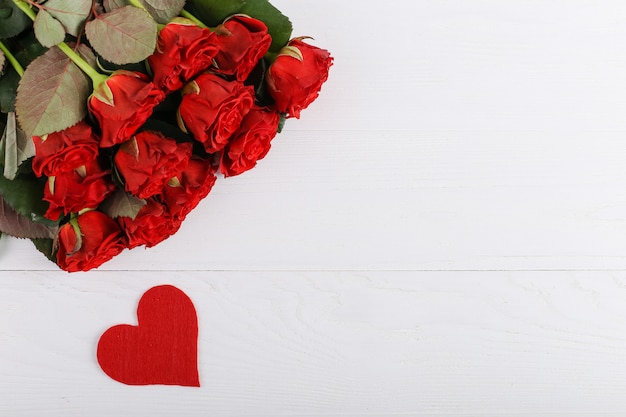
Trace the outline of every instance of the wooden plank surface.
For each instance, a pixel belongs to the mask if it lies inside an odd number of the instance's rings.
[[[623,132],[545,133],[485,132],[330,132],[285,132],[261,167],[241,177],[219,181],[211,195],[192,213],[180,232],[155,248],[129,250],[102,268],[106,270],[357,270],[580,269],[624,269],[626,265],[626,177]],[[5,239],[0,240],[0,268],[8,270],[55,269],[28,241]],[[333,148],[333,156],[324,155],[324,150]],[[299,156],[306,150],[317,155]]]
[[[240,416],[531,416],[620,416],[626,408],[626,274],[622,272],[265,272],[136,272],[128,273],[98,272],[85,276],[46,272],[16,272],[12,278],[2,278],[3,319],[0,323],[0,361],[2,365],[0,415],[71,415],[196,416],[217,415]],[[99,335],[112,324],[136,323],[135,310],[139,295],[152,286],[170,282],[185,291],[196,305],[200,319],[199,356],[200,388],[166,387],[129,387],[111,380],[99,370],[93,356]]]
[[[499,1],[495,0],[384,1],[274,0],[274,4],[293,20],[297,35],[314,35],[316,44],[331,50],[337,59],[320,98],[275,140],[270,154],[256,169],[237,178],[219,179],[214,191],[190,216],[178,233],[156,248],[128,250],[98,271],[71,275],[58,271],[25,240],[0,239],[0,416],[307,416],[563,416],[626,416],[626,127],[626,4],[616,0]],[[151,286],[167,283],[180,287],[194,300],[200,318],[200,388],[122,386],[103,375],[94,359],[98,336],[112,324],[133,323],[137,299]]]

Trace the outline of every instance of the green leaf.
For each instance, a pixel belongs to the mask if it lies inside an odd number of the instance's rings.
[[[0,196],[0,230],[4,233],[18,238],[41,239],[53,239],[58,234],[58,226],[49,226],[32,221],[27,217],[20,214],[15,210]]]
[[[7,124],[0,142],[4,155],[4,177],[10,180],[15,179],[18,169],[23,162],[35,155],[35,151],[34,144],[31,138],[26,136],[17,126],[16,120],[14,112],[9,112],[7,119]]]
[[[103,3],[104,9],[108,12],[109,12],[115,9],[123,7],[129,5],[128,1],[126,0],[104,0]]]
[[[118,188],[115,193],[104,201],[100,206],[100,210],[107,214],[112,218],[123,217],[129,217],[134,220],[141,208],[147,204],[146,200],[138,198]]]
[[[27,136],[39,136],[59,131],[72,126],[84,118],[87,114],[86,103],[91,90],[88,77],[57,47],[53,47],[43,55],[37,58],[27,67],[18,87],[16,102],[16,109],[18,120],[22,128]]]
[[[44,46],[49,48],[62,42],[63,42],[65,35],[65,29],[62,24],[51,15],[51,14],[44,10],[40,10],[37,14],[34,23],[34,30],[37,40]]]
[[[5,113],[15,111],[15,97],[20,77],[13,68],[8,68],[4,75],[0,76],[0,112]]]
[[[255,90],[255,100],[256,104],[262,106],[266,106],[272,104],[273,102],[271,97],[267,91],[265,79],[267,70],[269,64],[266,59],[261,59],[255,67],[245,82],[246,85],[250,85],[254,86]]]
[[[152,54],[155,50],[157,37],[157,24],[151,16],[144,10],[131,6],[126,6],[101,15],[86,24],[86,34],[89,41],[98,54],[107,60],[117,64],[122,64],[138,62],[143,60]]]
[[[50,260],[55,263],[56,263],[54,244],[55,241],[52,239],[40,239],[34,238],[36,239],[31,239],[37,250],[39,250],[43,254]]]
[[[44,54],[48,49],[41,45],[36,38],[33,30],[26,32],[18,37],[10,40],[9,49],[13,51],[16,58],[25,69],[34,59]]]
[[[54,226],[58,223],[44,217],[44,213],[47,211],[48,203],[43,200],[43,195],[45,182],[33,176],[19,176],[14,180],[9,180],[0,175],[0,194],[9,205],[20,214],[28,218],[33,221],[50,226]]]
[[[12,0],[0,0],[0,39],[10,38],[16,36],[27,28],[31,26],[31,19],[25,14],[14,4]]]
[[[270,3],[266,0],[246,0],[245,5],[238,11],[262,21],[267,25],[269,32],[272,37],[272,43],[270,49],[273,52],[278,52],[283,46],[287,44],[290,39],[293,27],[289,19]]]
[[[32,30],[22,34],[18,37],[3,41],[8,48],[13,51],[16,58],[23,67],[27,67],[30,62],[47,51],[36,39]],[[0,78],[0,112],[6,113],[15,111],[15,98],[20,77],[14,69],[8,64],[5,69],[5,73]]]
[[[145,2],[154,8],[160,10],[177,9],[182,10],[185,4],[185,0],[145,0]]]
[[[193,14],[206,24],[210,26],[215,26],[223,22],[227,17],[238,13],[245,14],[263,21],[268,27],[269,32],[272,37],[272,44],[269,51],[278,52],[290,39],[293,27],[290,20],[267,0],[188,0],[186,8]]]
[[[277,131],[277,133],[281,133],[283,130],[287,119],[285,114],[280,114],[279,123]]]
[[[141,2],[153,18],[159,23],[166,24],[179,14],[185,4],[185,0],[170,0],[166,1],[160,0],[159,1],[153,0],[141,0]]]
[[[95,54],[91,48],[84,44],[80,44],[77,49],[76,51],[90,66],[94,68],[97,67],[97,58]]]
[[[0,53],[0,74],[1,76],[4,72],[4,66],[6,62],[6,58],[4,53],[1,50]]]
[[[79,35],[82,28],[91,11],[92,1],[90,0],[48,0],[45,4],[46,10],[60,22],[61,22],[66,32],[76,37]]]
[[[216,26],[224,21],[228,17],[239,12],[246,2],[245,0],[187,0],[186,7],[189,11],[192,14],[208,26]]]

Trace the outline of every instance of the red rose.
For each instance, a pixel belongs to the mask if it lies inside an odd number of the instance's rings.
[[[199,201],[206,197],[216,182],[215,169],[209,160],[192,157],[186,169],[179,175],[171,179],[164,188],[161,198],[167,206],[168,212],[173,219],[184,220],[188,213],[198,205]]]
[[[226,177],[237,175],[254,167],[258,160],[262,159],[268,152],[270,148],[270,142],[276,136],[279,124],[280,117],[278,113],[265,108],[255,106],[244,118],[239,130],[234,135],[228,144],[222,152],[220,164],[220,170]]]
[[[32,137],[36,150],[36,154],[32,162],[32,168],[34,173],[39,177],[44,175],[49,176],[53,176],[62,173],[71,171],[87,163],[96,159],[98,155],[98,145],[99,139],[94,135],[90,126],[86,122],[82,121],[77,124],[65,130],[40,137],[36,136]]]
[[[89,99],[88,104],[89,109],[98,121],[102,132],[100,147],[110,147],[128,140],[135,132],[151,115],[154,108],[165,98],[165,93],[156,87],[145,74],[122,70],[117,70],[106,81],[96,88]]]
[[[88,211],[69,223],[64,224],[59,230],[58,239],[57,263],[62,269],[70,272],[85,271],[98,267],[120,253],[127,245],[123,234],[116,222],[103,213],[96,211]]]
[[[123,176],[125,183],[125,190],[141,198],[147,198],[160,193],[165,184],[174,176],[181,172],[187,165],[192,152],[192,143],[178,143],[174,140],[167,138],[158,132],[143,131],[134,136],[131,140],[124,143],[114,157],[114,161],[119,173]]]
[[[291,117],[299,118],[301,110],[305,109],[318,97],[322,84],[327,80],[330,66],[334,62],[328,51],[305,43],[298,39],[293,39],[279,52],[278,56],[269,69],[267,75],[267,83],[270,94],[274,99],[277,110],[281,113],[286,113]]]
[[[252,86],[245,86],[241,83],[236,81],[228,81],[218,75],[210,73],[206,73],[197,77],[197,79],[186,86],[183,91],[183,97],[179,110],[179,123],[182,130],[186,132],[191,132],[195,139],[202,143],[207,152],[214,153],[224,148],[232,134],[238,129],[244,115],[254,106],[254,90]]]
[[[93,160],[78,168],[69,172],[60,173],[55,176],[50,176],[44,190],[44,195],[43,200],[48,201],[50,204],[45,216],[50,219],[57,220],[61,214],[77,213],[84,209],[95,209],[109,194],[115,190],[115,186],[110,179],[110,171],[101,169],[97,161]]]
[[[147,247],[152,247],[166,239],[173,234],[179,229],[181,222],[175,219],[172,219],[169,215],[165,206],[153,198],[149,198],[147,203],[138,213],[135,219],[128,217],[118,217],[118,222],[128,239],[129,248],[132,248],[143,245]]]
[[[238,81],[244,81],[267,52],[270,47],[272,39],[268,32],[267,26],[261,21],[257,19],[243,15],[234,15],[216,28],[217,40],[219,47],[219,52],[215,58],[216,67],[218,72],[228,75],[235,75]]]
[[[200,28],[187,19],[178,18],[165,26],[159,33],[157,48],[157,52],[148,58],[153,75],[153,83],[167,93],[178,90],[188,81],[211,66],[214,58],[218,51],[216,43],[216,35],[207,28]]]

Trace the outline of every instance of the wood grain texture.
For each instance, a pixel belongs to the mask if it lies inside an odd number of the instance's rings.
[[[0,415],[84,415],[185,416],[218,415],[241,416],[387,416],[391,415],[432,416],[513,416],[622,415],[626,407],[626,303],[626,275],[622,272],[398,272],[394,273],[308,272],[130,272],[122,276],[114,272],[97,272],[84,277],[45,272],[16,272],[12,278],[2,278],[0,335],[1,391]],[[129,387],[108,379],[98,368],[94,358],[97,338],[110,325],[136,322],[135,311],[138,298],[149,287],[167,282],[184,290],[195,303],[200,318],[199,359],[201,387]]]
[[[297,35],[313,35],[317,45],[330,49],[337,59],[319,99],[275,139],[272,150],[256,169],[237,178],[220,179],[211,195],[191,214],[179,233],[153,249],[127,251],[97,271],[68,275],[40,256],[28,241],[0,239],[0,416],[263,416],[618,417],[626,416],[626,116],[626,4],[619,1],[566,0],[509,2],[493,0],[384,1],[274,0],[274,4],[293,20]],[[112,324],[134,323],[136,303],[147,288],[166,283],[178,286],[194,300],[200,321],[200,389],[169,387],[127,387],[106,378],[93,357],[98,336]]]
[[[179,233],[155,248],[127,251],[102,268],[106,270],[389,270],[551,269],[624,269],[626,265],[626,186],[625,155],[622,132],[519,133],[449,132],[285,132],[265,161],[255,170],[241,177],[219,181],[211,195],[191,214]],[[7,270],[50,270],[55,268],[26,241],[6,239],[0,240],[0,268]],[[306,138],[311,145],[306,157],[301,157]],[[331,158],[324,155],[326,149],[334,149]]]

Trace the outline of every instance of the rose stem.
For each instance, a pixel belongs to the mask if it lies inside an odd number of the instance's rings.
[[[183,9],[182,9],[180,13],[180,16],[184,17],[190,20],[198,26],[202,28],[208,28],[208,26],[206,25],[193,15],[189,12]]]
[[[147,12],[147,10],[145,6],[138,0],[129,0],[128,3],[133,6],[144,10]]]
[[[61,43],[57,45],[81,70],[91,78],[93,85],[94,89],[109,78],[108,76],[100,73],[96,70],[90,65],[68,45],[62,41]]]
[[[11,65],[13,67],[20,77],[24,75],[24,69],[14,56],[2,42],[0,40],[0,49],[4,54]]]
[[[34,12],[31,8],[29,4],[22,0],[13,0],[13,3],[25,13],[30,19],[34,21],[36,17],[36,12]]]
[[[108,76],[101,74],[88,64],[86,61],[64,42],[60,42],[57,46],[86,74],[92,79],[94,89],[99,85],[108,79]],[[30,8],[29,4],[22,0],[13,0],[13,3],[17,6],[30,18],[34,21],[36,17],[36,13]]]

